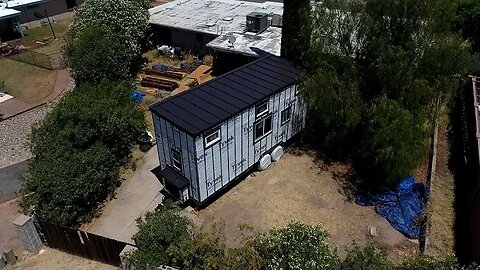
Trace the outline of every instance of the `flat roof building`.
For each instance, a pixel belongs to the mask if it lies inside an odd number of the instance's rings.
[[[281,41],[281,17],[283,13],[283,3],[273,2],[268,1],[261,3],[232,0],[176,0],[150,9],[150,22],[156,36],[156,42],[160,44],[164,43],[179,46],[196,54],[203,55],[209,52],[215,55],[218,51],[222,59],[232,57],[224,62],[233,65],[222,72],[236,68],[266,54],[280,55]],[[249,19],[257,17],[258,21],[248,25]],[[216,66],[219,61],[214,61]],[[251,29],[259,26],[259,29]]]

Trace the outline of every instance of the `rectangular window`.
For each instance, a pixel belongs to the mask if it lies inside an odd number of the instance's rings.
[[[266,101],[261,103],[257,105],[256,104],[255,110],[255,114],[257,118],[262,116],[268,113],[268,101]]]
[[[254,140],[256,141],[262,138],[271,133],[272,129],[272,115],[270,115],[260,120],[256,123],[255,122],[254,136]]]
[[[289,121],[291,118],[291,108],[290,106],[288,107],[281,112],[281,123],[282,125]]]
[[[205,134],[204,136],[204,140],[205,148],[207,148],[211,146],[220,141],[221,137],[220,136],[220,130],[219,128]]]
[[[181,156],[180,152],[174,149],[172,149],[171,152],[172,160],[172,164],[173,168],[174,168],[180,171],[180,172],[182,171],[182,167]]]

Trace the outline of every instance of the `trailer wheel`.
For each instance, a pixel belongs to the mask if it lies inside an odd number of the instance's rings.
[[[258,170],[261,171],[265,170],[270,166],[272,162],[272,158],[271,158],[270,154],[265,154],[260,160],[258,164]]]
[[[276,161],[280,160],[281,156],[282,158],[283,152],[284,154],[283,147],[281,145],[277,146],[272,152],[271,155],[272,161],[276,162]]]

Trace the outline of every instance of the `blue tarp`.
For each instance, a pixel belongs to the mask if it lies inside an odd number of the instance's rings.
[[[135,101],[138,104],[142,102],[145,95],[146,94],[141,92],[135,91],[134,90],[131,94],[131,96]]]
[[[425,206],[423,199],[428,191],[427,186],[418,182],[411,176],[404,178],[395,191],[389,191],[374,195],[362,195],[356,196],[355,201],[358,204],[364,206],[375,206],[377,213],[388,220],[393,227],[409,238],[419,238],[421,224],[418,218]]]
[[[168,71],[171,69],[167,66],[162,64],[157,64],[152,67],[154,70],[163,71]]]

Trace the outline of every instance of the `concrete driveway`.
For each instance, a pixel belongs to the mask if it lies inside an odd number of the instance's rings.
[[[2,203],[12,199],[16,197],[16,193],[20,188],[22,184],[20,177],[26,172],[28,165],[28,161],[22,161],[24,162],[17,163],[0,169],[0,203]]]
[[[134,173],[131,178],[125,180],[117,191],[116,198],[108,202],[103,209],[101,216],[89,224],[84,225],[81,229],[106,237],[133,244],[132,236],[138,231],[135,220],[146,213],[153,210],[161,203],[163,196],[159,192],[163,187],[154,175],[150,171],[159,165],[156,146],[147,152],[143,158],[143,163]]]

